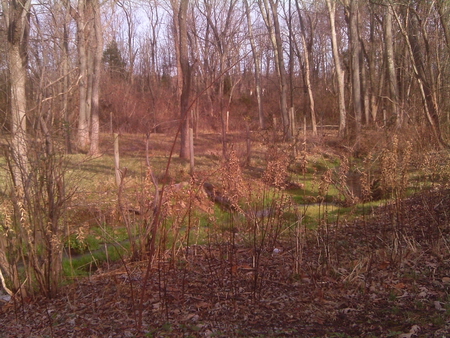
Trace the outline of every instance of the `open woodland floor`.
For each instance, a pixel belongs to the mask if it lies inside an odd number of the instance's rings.
[[[326,203],[318,204],[319,214],[315,225],[275,229],[283,221],[298,224],[299,220],[292,221],[292,214],[280,216],[262,215],[259,221],[241,222],[239,212],[215,220],[200,239],[183,244],[172,238],[173,244],[160,246],[150,266],[147,260],[103,262],[91,276],[74,278],[61,289],[58,297],[53,299],[33,298],[0,303],[0,337],[404,337],[450,337],[450,191],[445,184],[435,184],[406,197],[382,202],[378,206],[359,204],[357,215],[343,214],[332,222],[326,217],[331,207]],[[220,152],[220,144],[214,150],[211,139],[203,139],[202,157],[198,159],[201,172],[207,176],[209,159],[218,159]],[[326,153],[328,159],[337,148],[318,143],[304,148],[311,159],[317,152]],[[256,161],[242,171],[252,180],[259,181],[265,168]],[[130,156],[146,158],[139,141],[128,141],[123,146]],[[184,181],[185,172],[171,175],[170,184]],[[264,150],[255,148],[253,154]]]

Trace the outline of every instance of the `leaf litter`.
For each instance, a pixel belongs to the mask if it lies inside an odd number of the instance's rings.
[[[310,232],[306,239],[298,273],[294,273],[295,251],[291,241],[287,239],[278,243],[282,250],[268,249],[258,253],[259,261],[255,267],[255,249],[240,243],[211,244],[180,252],[178,258],[168,255],[153,263],[146,285],[144,278],[147,262],[128,262],[126,268],[121,264],[97,272],[90,277],[78,280],[61,288],[59,296],[51,300],[45,298],[0,300],[0,337],[251,337],[450,337],[450,227],[448,213],[450,209],[450,190],[436,190],[401,201],[401,205],[387,205],[377,210],[373,216],[350,223],[330,226],[325,235],[319,230]],[[137,330],[138,312],[142,310],[142,328]]]

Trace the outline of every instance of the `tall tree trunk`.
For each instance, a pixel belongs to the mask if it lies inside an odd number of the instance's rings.
[[[351,51],[351,73],[352,93],[353,109],[355,121],[355,136],[358,140],[360,136],[362,117],[362,106],[361,83],[361,74],[360,59],[361,49],[358,30],[359,0],[345,0],[347,7],[349,19],[350,49]]]
[[[205,5],[206,9],[205,13],[205,17],[207,21],[207,27],[211,29],[212,36],[214,38],[212,42],[218,54],[218,71],[220,78],[218,85],[217,95],[219,103],[219,113],[221,121],[222,141],[222,152],[225,159],[228,155],[227,128],[227,118],[229,103],[232,96],[232,78],[229,72],[229,65],[235,62],[229,56],[230,44],[230,34],[233,28],[232,25],[232,19],[234,15],[234,10],[237,0],[226,1],[221,7],[221,11],[219,14],[214,7],[214,2],[206,2]],[[224,96],[229,95],[228,100]],[[220,19],[216,16],[220,14]]]
[[[133,16],[133,9],[131,0],[126,5],[125,1],[117,1],[117,5],[122,8],[123,12],[124,12],[127,25],[126,31],[127,35],[127,46],[129,58],[129,71],[128,78],[131,85],[133,85],[134,81],[134,71],[136,55],[133,44],[134,44],[134,40],[135,30],[134,31],[135,24]]]
[[[180,153],[180,158],[186,159],[190,159],[189,142],[189,138],[190,118],[188,108],[189,110],[189,104],[191,85],[191,71],[189,63],[188,37],[187,24],[187,12],[189,4],[189,0],[181,0],[178,14],[179,40],[179,55],[180,65],[182,84],[182,88],[180,100],[181,134],[180,137],[181,146]]]
[[[399,104],[399,91],[396,73],[395,69],[394,48],[393,36],[392,19],[392,12],[389,6],[385,10],[385,23],[384,27],[385,43],[385,55],[387,67],[388,79],[388,85],[390,96],[390,109],[394,115],[396,119],[396,124],[399,128],[402,124],[402,117],[400,113]]]
[[[100,5],[99,0],[94,0],[91,5],[93,6],[94,24],[94,28],[95,46],[93,47],[94,53],[94,64],[92,76],[91,122],[91,141],[89,154],[94,155],[99,155],[99,135],[100,131],[99,122],[99,110],[100,82],[102,66],[103,46],[103,38],[102,25],[100,11]]]
[[[63,40],[62,57],[62,61],[63,91],[62,89],[63,94],[62,98],[63,104],[64,131],[66,152],[68,154],[72,154],[71,136],[71,132],[69,117],[69,111],[68,107],[69,97],[69,35],[70,8],[70,4],[68,0],[64,1],[65,12],[63,27]]]
[[[315,110],[315,102],[313,94],[311,79],[311,67],[310,63],[311,53],[311,44],[308,44],[306,38],[305,27],[303,19],[300,8],[298,2],[296,2],[297,6],[297,10],[299,18],[301,33],[300,35],[303,46],[303,51],[305,67],[305,80],[308,96],[311,119],[312,132],[313,136],[317,136],[317,126]]]
[[[87,104],[89,79],[88,78],[88,68],[87,45],[86,18],[86,0],[78,0],[78,9],[73,15],[76,21],[77,27],[77,34],[79,66],[79,114],[78,119],[77,142],[78,148],[85,149],[89,143],[89,124],[88,117],[90,113],[88,110],[90,105]]]
[[[339,54],[339,49],[337,39],[335,19],[335,8],[336,0],[326,0],[330,21],[331,30],[331,34],[332,50],[335,67],[338,89],[338,96],[339,118],[339,135],[342,136],[345,134],[346,128],[346,121],[345,92],[345,83],[344,79],[345,75],[342,69],[341,62]]]
[[[265,129],[265,118],[263,108],[262,96],[261,73],[261,65],[260,54],[257,49],[256,44],[254,37],[251,18],[249,5],[248,0],[244,0],[244,2],[246,13],[248,29],[249,38],[254,62],[255,72],[255,79],[256,95],[258,107],[258,111],[259,123],[260,129]]]
[[[263,15],[264,20],[270,35],[275,57],[274,58],[276,68],[278,76],[280,92],[280,106],[284,137],[289,140],[292,138],[292,134],[287,107],[287,85],[286,72],[284,63],[283,50],[280,26],[278,18],[277,2],[273,0],[259,0],[259,6]]]
[[[26,91],[26,82],[27,74],[26,70],[27,62],[27,54],[29,30],[29,13],[31,5],[31,0],[18,0],[8,1],[2,0],[2,4],[6,21],[8,52],[8,66],[10,74],[11,108],[12,157],[14,161],[14,180],[17,187],[24,188],[24,181],[27,175],[28,167],[26,124],[26,112],[27,108]]]
[[[281,36],[281,31],[279,22],[278,17],[278,12],[277,8],[278,2],[273,0],[269,0],[272,11],[274,30],[275,43],[276,51],[275,55],[279,78],[280,86],[280,97],[281,113],[283,125],[283,133],[288,140],[292,139],[292,131],[290,127],[290,123],[287,106],[287,79],[284,61],[283,46]]]
[[[360,66],[361,80],[360,78],[361,84],[361,90],[364,121],[365,125],[369,125],[370,121],[370,113],[369,82],[369,77],[367,69],[364,60],[365,60],[364,55],[366,55],[368,61],[368,56],[365,52],[360,54]],[[361,48],[364,52],[364,45],[361,39]]]

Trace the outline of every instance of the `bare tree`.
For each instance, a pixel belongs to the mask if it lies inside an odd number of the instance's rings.
[[[360,67],[361,49],[358,26],[359,18],[359,0],[344,0],[345,4],[349,23],[350,46],[351,54],[351,75],[352,93],[353,109],[355,121],[355,130],[356,138],[359,138],[360,134],[362,119],[362,106],[361,83],[361,65]]]
[[[8,67],[10,76],[11,106],[12,157],[15,163],[14,179],[16,186],[23,188],[27,170],[27,135],[26,137],[27,113],[26,81],[27,75],[26,69],[27,65],[27,54],[29,31],[29,17],[31,5],[31,0],[16,0],[10,1],[2,0],[3,15],[6,21],[6,26],[8,49]]]
[[[88,34],[86,13],[87,3],[88,0],[78,0],[78,5],[77,10],[71,7],[71,13],[75,20],[77,25],[77,41],[79,65],[79,109],[78,118],[77,141],[78,147],[85,149],[89,143],[89,125],[90,105],[88,102],[88,88],[89,84],[88,73]]]
[[[179,51],[180,69],[182,73],[182,90],[180,100],[180,114],[182,127],[181,128],[181,135],[180,140],[181,144],[180,157],[186,159],[190,158],[189,137],[190,120],[189,111],[189,104],[191,88],[191,68],[189,62],[188,36],[187,23],[187,17],[189,2],[188,0],[180,0],[180,6],[178,15],[179,27]]]
[[[250,12],[250,7],[248,3],[248,0],[244,0],[245,10],[247,21],[247,26],[250,44],[251,46],[254,64],[255,72],[255,80],[256,94],[258,109],[259,125],[261,129],[265,129],[265,119],[263,107],[262,96],[261,73],[261,64],[259,52],[257,48],[253,33],[252,22]]]
[[[399,91],[396,72],[395,68],[394,47],[393,33],[392,18],[392,9],[389,5],[385,9],[384,25],[385,45],[385,51],[387,68],[388,78],[388,84],[390,96],[390,106],[393,113],[396,119],[396,124],[399,128],[402,124],[402,119],[401,112],[399,108]]]
[[[69,34],[70,12],[70,4],[68,0],[63,1],[63,3],[65,10],[62,29],[63,38],[62,49],[62,73],[63,79],[62,90],[63,94],[62,98],[63,104],[64,126],[65,130],[64,131],[65,137],[66,151],[68,154],[72,153],[71,136],[71,132],[69,114],[69,52]]]
[[[100,106],[99,108],[100,92],[100,80],[102,67],[103,45],[103,33],[100,12],[100,5],[99,0],[95,0],[91,2],[93,14],[94,26],[94,35],[95,39],[92,39],[93,45],[92,47],[93,51],[93,71],[92,78],[91,119],[91,142],[89,151],[90,155],[97,155],[99,152],[99,137],[100,129],[99,114]]]
[[[436,99],[436,91],[433,87],[432,72],[429,68],[427,69],[424,62],[424,57],[430,59],[430,53],[428,47],[429,43],[425,34],[423,34],[423,27],[420,26],[420,19],[416,10],[411,3],[406,9],[403,22],[399,13],[395,8],[391,1],[389,4],[403,35],[407,45],[410,58],[415,77],[417,81],[423,104],[425,115],[435,138],[440,146],[446,148],[450,147],[445,141],[442,135],[440,124],[438,103]],[[419,36],[423,38],[423,44],[420,43]],[[422,31],[422,35],[417,33]]]
[[[125,15],[126,23],[127,45],[128,54],[129,60],[129,80],[132,85],[134,81],[134,75],[133,77],[135,62],[137,51],[134,46],[135,40],[136,29],[135,27],[137,18],[133,14],[134,10],[133,5],[131,1],[117,1],[117,5],[122,9]]]
[[[307,43],[306,33],[306,29],[300,6],[298,2],[296,2],[297,11],[299,19],[300,27],[300,34],[301,40],[303,47],[303,56],[305,75],[305,82],[308,95],[309,106],[310,110],[312,131],[313,136],[317,136],[317,128],[315,108],[315,103],[312,86],[311,75],[311,64],[310,60],[312,60],[312,36]],[[312,28],[309,33],[312,35]]]
[[[205,57],[209,58],[208,63],[210,65],[217,64],[214,76],[210,81],[209,86],[214,82],[217,82],[216,101],[216,109],[220,118],[222,135],[222,148],[223,156],[227,157],[227,148],[226,135],[227,131],[226,120],[226,116],[230,102],[232,98],[233,88],[232,77],[230,74],[230,68],[233,62],[233,49],[236,45],[235,37],[240,26],[241,16],[236,15],[235,9],[238,1],[234,0],[226,2],[216,1],[203,1],[204,10],[199,8],[206,20],[207,28],[210,31],[208,45],[213,48],[214,53]]]
[[[286,72],[284,62],[283,47],[279,20],[278,15],[278,0],[258,0],[258,2],[262,15],[270,36],[275,56],[275,63],[279,80],[280,96],[280,106],[284,137],[291,140],[292,134],[287,107],[287,83]]]
[[[180,105],[180,121],[181,125],[180,134],[180,158],[186,159],[190,159],[189,140],[189,126],[190,128],[189,104],[191,88],[191,68],[189,62],[189,47],[187,21],[187,17],[189,4],[189,0],[171,0],[171,4],[173,13],[173,32],[177,57],[177,66],[178,86]]]
[[[332,0],[326,0],[326,2],[330,20],[330,24],[332,48],[333,57],[336,74],[337,83],[338,89],[338,96],[339,118],[339,135],[343,136],[345,132],[346,128],[346,121],[345,92],[345,74],[342,68],[340,56],[338,43],[337,39],[335,18],[336,14],[336,1]]]

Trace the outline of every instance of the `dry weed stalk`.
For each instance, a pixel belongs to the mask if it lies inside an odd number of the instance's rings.
[[[335,175],[330,175],[330,179],[335,187],[339,192],[343,199],[339,202],[345,206],[353,206],[359,202],[359,198],[355,194],[349,184],[351,177],[349,177],[351,170],[348,158],[345,156],[341,156],[341,163],[339,167],[335,173]]]
[[[326,199],[328,194],[329,188],[333,181],[332,178],[332,170],[328,169],[321,177],[319,184],[317,200],[318,203],[323,203]]]
[[[10,209],[6,211],[4,231],[0,233],[2,245],[7,251],[6,262],[2,262],[2,268],[9,271],[13,291],[24,296],[30,293],[34,293],[38,290],[47,297],[52,297],[56,295],[62,278],[62,262],[63,240],[67,233],[67,229],[63,217],[66,210],[66,205],[73,193],[66,192],[64,177],[66,166],[64,157],[54,152],[57,147],[52,147],[51,140],[46,139],[45,141],[39,139],[29,143],[28,163],[16,163],[14,156],[6,156],[10,175],[9,188]],[[21,176],[20,181],[27,183],[22,186],[15,184],[19,172]],[[24,269],[18,269],[19,264]]]
[[[381,156],[381,160],[380,164],[381,170],[381,179],[380,177],[381,188],[389,197],[398,199],[406,196],[406,191],[409,181],[408,169],[411,161],[412,151],[412,143],[408,141],[404,149],[400,149],[397,135],[393,135],[392,140],[391,147],[385,148]]]
[[[226,160],[223,164],[220,170],[221,183],[223,191],[224,196],[226,196],[231,203],[231,207],[236,210],[241,210],[240,203],[241,198],[246,194],[246,186],[245,186],[241,168],[239,159],[236,154],[235,150],[231,150],[228,155]]]
[[[299,212],[297,208],[297,221],[293,224],[294,236],[295,242],[293,258],[293,266],[294,274],[299,275],[301,274],[303,262],[304,262],[304,254],[307,244],[307,228],[303,221],[305,216],[306,210],[303,211],[303,213]]]
[[[379,181],[374,178],[373,168],[377,162],[377,158],[375,158],[373,153],[370,151],[363,161],[363,167],[361,171],[360,170],[361,175],[360,179],[361,189],[361,194],[362,202],[368,202],[374,199],[379,199],[382,197],[380,196]]]
[[[390,146],[386,147],[381,154],[380,165],[381,172],[380,183],[380,187],[384,195],[390,198],[392,202],[386,205],[390,219],[390,230],[388,227],[385,232],[386,250],[388,250],[390,258],[393,263],[398,263],[402,262],[408,247],[414,244],[413,238],[409,238],[404,229],[406,224],[405,217],[406,212],[404,199],[407,194],[407,190],[409,183],[409,170],[412,154],[412,143],[407,141],[404,147],[400,146],[397,135],[394,135]]]
[[[281,189],[285,188],[288,181],[288,176],[289,157],[285,151],[277,147],[270,147],[267,154],[267,166],[263,174],[263,181],[270,185],[274,186],[277,188]]]

